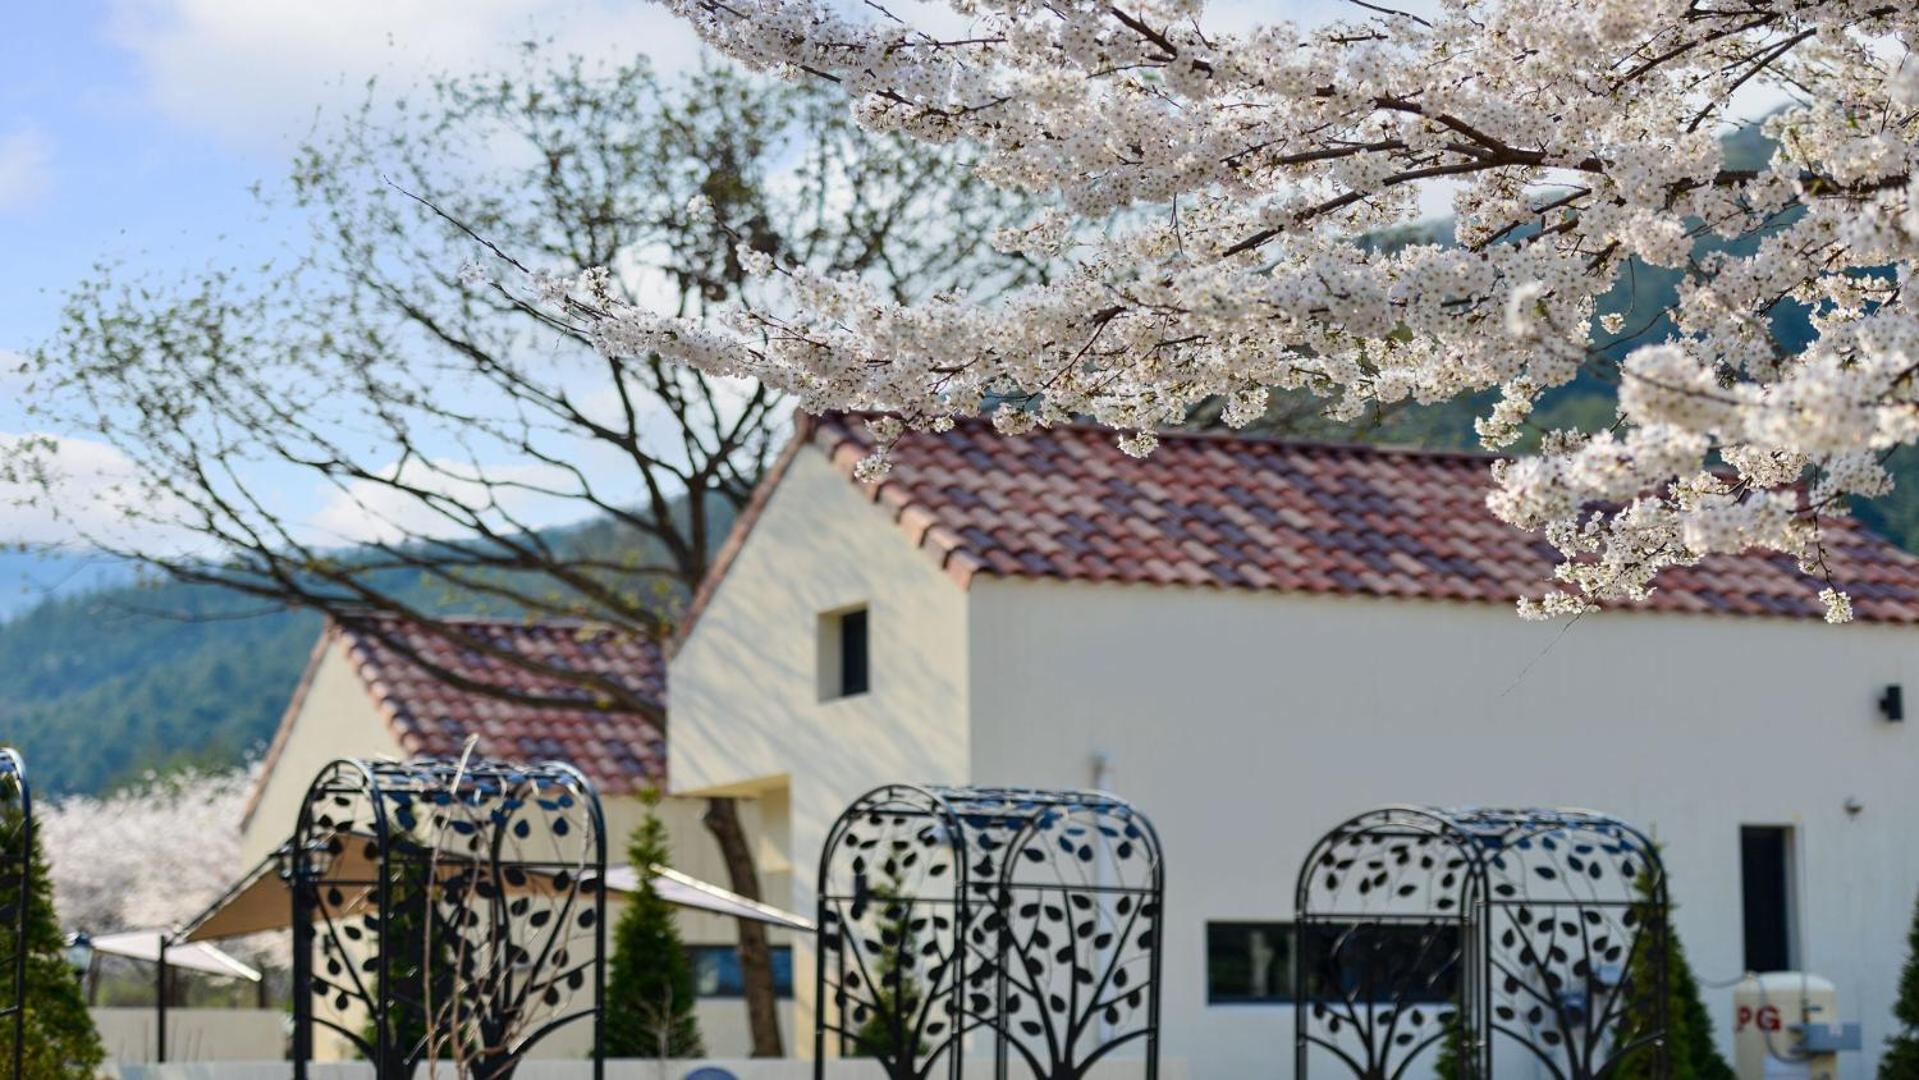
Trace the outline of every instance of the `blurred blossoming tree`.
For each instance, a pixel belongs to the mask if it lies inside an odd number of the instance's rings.
[[[438,80],[409,96],[374,87],[360,112],[320,132],[296,157],[288,195],[311,234],[266,266],[234,264],[173,281],[107,265],[69,296],[61,331],[32,355],[28,396],[49,429],[106,443],[126,459],[125,479],[84,485],[68,443],[50,438],[13,447],[0,472],[58,511],[84,498],[119,511],[106,525],[72,524],[85,541],[181,581],[218,585],[261,600],[263,608],[306,607],[375,634],[370,612],[401,616],[464,649],[540,677],[477,683],[388,634],[386,645],[443,679],[468,690],[560,707],[659,711],[644,689],[514,652],[435,617],[450,610],[583,620],[618,632],[664,639],[784,434],[780,389],[640,353],[602,353],[589,333],[462,270],[476,239],[535,262],[606,267],[594,279],[605,296],[696,322],[715,306],[758,306],[765,289],[744,267],[761,256],[860,278],[896,300],[1043,280],[1038,261],[992,250],[990,237],[1024,217],[1027,201],[975,178],[961,150],[862,132],[827,88],[785,85],[715,68],[664,81],[643,61],[601,70],[532,45],[515,69]],[[770,949],[759,924],[740,923],[741,957],[756,1054],[780,1053]],[[758,876],[734,800],[711,799],[706,817],[738,894],[759,897]],[[727,235],[685,213],[697,201],[733,223]]]

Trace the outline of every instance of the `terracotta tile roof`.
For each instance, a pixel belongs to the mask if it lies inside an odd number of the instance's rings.
[[[630,712],[516,702],[447,684],[403,654],[408,650],[468,681],[532,695],[593,701],[591,692],[531,673],[507,661],[459,646],[402,620],[378,617],[365,626],[339,626],[349,656],[404,750],[418,756],[457,756],[469,734],[479,735],[477,752],[492,758],[521,761],[558,760],[574,764],[596,783],[603,795],[618,795],[661,783],[665,776],[665,741],[660,728],[645,716]],[[595,672],[613,678],[665,711],[665,665],[657,642],[564,621],[458,619],[459,630],[498,649],[571,670]]]
[[[1488,455],[1301,443],[1214,435],[1165,435],[1155,453],[1140,461],[1120,452],[1110,431],[1071,426],[1009,439],[979,420],[942,434],[908,433],[896,448],[890,477],[867,493],[962,586],[978,573],[1008,578],[1116,582],[1509,603],[1548,585],[1557,556],[1547,542],[1497,520],[1484,505],[1490,484]],[[1645,608],[1668,611],[1821,618],[1820,582],[1801,573],[1789,556],[1754,552],[1667,570]],[[1843,517],[1824,525],[1830,566],[1862,621],[1919,623],[1919,559]],[[872,442],[860,417],[829,416],[802,428],[802,435],[849,476]]]

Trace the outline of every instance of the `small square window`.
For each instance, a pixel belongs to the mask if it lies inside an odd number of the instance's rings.
[[[1207,924],[1207,990],[1209,1004],[1288,1002],[1293,996],[1292,977],[1293,926],[1282,923],[1213,922]]]
[[[865,606],[860,606],[820,615],[818,630],[819,648],[819,686],[821,701],[827,701],[868,693],[870,689],[869,613]]]

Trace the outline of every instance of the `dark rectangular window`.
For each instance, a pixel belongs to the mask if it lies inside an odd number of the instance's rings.
[[[1289,923],[1216,922],[1207,924],[1207,997],[1211,1004],[1278,1003],[1294,1001],[1295,960],[1304,964],[1309,998],[1316,1000],[1350,1000],[1356,1002],[1445,1003],[1456,996],[1460,940],[1457,927],[1449,924],[1403,923],[1319,924],[1303,935]]]
[[[864,608],[842,613],[839,617],[839,650],[840,672],[839,681],[840,697],[866,693],[870,689],[869,665],[868,611]]]
[[[1217,1004],[1285,1002],[1292,1000],[1293,926],[1283,923],[1214,922],[1206,924],[1208,1003]]]
[[[686,948],[693,967],[695,993],[700,997],[729,998],[744,998],[744,983],[737,950],[734,946],[691,945]],[[792,955],[790,946],[773,946],[770,951],[776,995],[781,998],[792,998]]]
[[[1741,870],[1744,937],[1744,965],[1746,970],[1758,973],[1793,970],[1790,871],[1790,828],[1771,826],[1741,826]]]

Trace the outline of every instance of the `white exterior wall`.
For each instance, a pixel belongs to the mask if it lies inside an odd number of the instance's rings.
[[[1863,1020],[1867,1053],[1842,1055],[1847,1077],[1869,1076],[1884,1038],[1919,876],[1919,732],[1881,720],[1873,702],[1884,685],[1919,679],[1919,630],[1772,620],[1608,613],[1565,625],[1524,623],[1502,607],[1128,586],[977,580],[967,594],[971,781],[1085,787],[1096,751],[1110,761],[1105,783],[1151,815],[1168,852],[1164,1049],[1199,1077],[1290,1076],[1293,1030],[1289,1006],[1205,1004],[1204,930],[1207,920],[1290,920],[1298,861],[1322,831],[1379,803],[1570,805],[1610,811],[1650,829],[1664,845],[1679,931],[1696,974],[1709,983],[1737,977],[1743,961],[1739,825],[1794,825],[1800,966],[1838,983],[1842,1018]],[[1730,1049],[1730,990],[1707,991],[1723,1049]],[[796,745],[781,768],[805,774],[816,760]],[[779,637],[776,624],[759,630],[766,648]],[[1842,809],[1848,797],[1865,804],[1857,818]]]
[[[815,870],[820,846],[834,819],[853,798],[887,781],[959,782],[967,772],[965,592],[907,543],[886,512],[870,504],[822,455],[808,449],[795,457],[713,598],[670,663],[669,779],[675,794],[721,791],[757,796],[779,855],[766,882],[767,901],[808,915],[814,910]],[[859,604],[869,605],[871,692],[822,703],[818,683],[818,616]],[[811,953],[795,942],[796,1052],[810,1054],[812,968]]]

